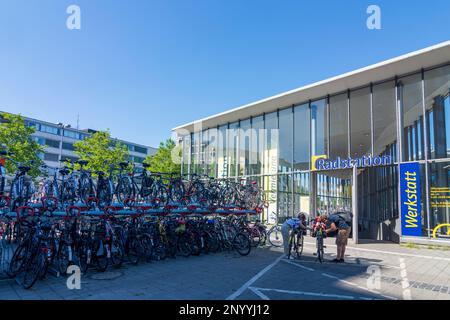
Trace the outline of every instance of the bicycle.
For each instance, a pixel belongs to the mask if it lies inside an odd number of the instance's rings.
[[[324,256],[324,247],[323,240],[326,236],[326,233],[323,226],[321,224],[317,229],[315,233],[316,239],[316,252],[317,258],[321,264],[322,262],[323,264]]]
[[[267,238],[270,244],[275,247],[282,247],[283,245],[283,239],[281,231],[281,224],[278,223],[278,218],[274,212],[271,213],[276,216],[276,222],[267,232]]]
[[[299,227],[295,227],[292,231],[290,235],[289,242],[289,249],[288,258],[290,258],[292,253],[295,253],[297,259],[299,259],[300,258],[303,251],[304,239],[304,233]]]

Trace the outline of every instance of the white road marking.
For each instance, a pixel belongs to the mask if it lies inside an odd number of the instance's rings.
[[[225,299],[227,300],[233,300],[237,298],[239,296],[250,286],[261,277],[275,266],[285,255],[284,254],[279,257],[273,262],[271,264],[267,266],[243,285],[236,291],[232,294]]]
[[[399,258],[400,266],[401,270],[400,272],[402,280],[403,295],[403,299],[406,300],[411,300],[411,293],[410,288],[409,290],[410,285],[409,281],[407,277],[407,273],[405,259],[403,258]]]
[[[331,275],[327,273],[321,273],[321,275],[330,278],[348,285],[356,287],[363,290],[371,292],[371,293],[379,295],[388,299],[394,300],[398,299],[397,298],[385,295],[375,290],[372,290],[349,281],[341,279],[339,277]],[[313,272],[315,271],[315,269],[309,268],[293,262],[286,260],[282,260],[287,263],[306,270]]]
[[[281,260],[284,262],[298,267],[308,271],[315,271],[315,269],[309,268],[301,265],[297,263],[292,262],[288,260]]]
[[[344,265],[348,265],[366,268],[372,265],[374,265],[388,269],[400,269],[400,267],[398,266],[389,265],[376,263],[365,264],[349,262],[347,259],[346,262],[344,264],[340,264],[341,266]],[[302,260],[296,260],[302,263],[316,264],[316,266],[318,262],[316,261]],[[326,261],[325,261],[321,264],[330,265],[336,265]]]
[[[257,295],[263,300],[270,300],[270,298],[268,297],[259,290],[257,290],[259,289],[252,287],[247,288],[249,289]]]
[[[365,287],[359,285],[355,283],[350,282],[339,278],[339,277],[331,275],[326,273],[322,273],[323,276],[333,279],[351,286],[353,286],[363,290],[368,291],[374,294],[376,294],[388,299],[393,300],[399,300],[395,297],[385,295],[375,290],[369,289]]]
[[[381,250],[363,248],[359,248],[348,246],[347,245],[346,249],[349,250],[372,252],[384,254],[389,254],[399,256],[399,255],[403,256],[414,257],[418,258],[431,259],[445,261],[450,261],[450,258],[432,256],[420,255],[406,253],[398,252],[385,251]],[[304,244],[313,245],[317,245],[314,243],[308,242],[304,242]],[[332,245],[328,244],[325,246],[332,247],[336,247],[336,245]]]
[[[349,300],[358,299],[353,296],[345,295],[332,294],[320,293],[311,292],[303,291],[296,291],[279,289],[267,288],[261,288],[257,287],[253,289],[255,289],[259,291],[274,291],[280,293],[292,294],[301,295],[311,296],[322,297],[334,298],[341,299],[347,299]]]

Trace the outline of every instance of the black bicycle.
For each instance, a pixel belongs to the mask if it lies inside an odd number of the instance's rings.
[[[290,258],[293,254],[298,260],[301,256],[303,251],[304,241],[304,231],[299,228],[300,227],[295,227],[292,231],[290,235],[289,242],[289,249],[288,258]]]

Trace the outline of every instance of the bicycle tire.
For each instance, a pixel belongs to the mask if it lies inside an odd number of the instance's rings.
[[[300,258],[302,254],[304,246],[304,236],[305,235],[301,234],[298,239],[297,244],[297,258]]]
[[[233,247],[241,256],[245,256],[248,255],[251,251],[251,241],[247,235],[245,233],[239,232],[234,237],[232,242],[233,246]]]
[[[111,253],[111,263],[114,268],[119,268],[122,266],[124,255],[124,251],[122,243],[116,238],[117,239],[113,239],[113,240],[110,247]]]
[[[318,238],[317,236],[317,256],[320,263],[324,262],[323,261],[323,239],[320,235]]]
[[[22,243],[24,244],[18,246],[14,252],[10,262],[6,273],[9,278],[14,278],[18,273],[22,267],[22,265],[26,262],[27,252],[25,243]]]
[[[283,239],[280,226],[275,226],[271,228],[267,234],[267,238],[270,244],[271,245],[275,247],[282,247],[283,245]]]
[[[38,252],[33,254],[27,262],[22,271],[16,277],[23,288],[27,290],[31,288],[35,284],[41,273],[43,268],[45,268],[45,260],[46,258],[44,254]]]
[[[142,244],[140,242],[137,238],[133,238],[128,241],[126,249],[127,255],[127,257],[129,262],[134,265],[137,265],[142,254],[143,250],[143,248],[141,248]]]

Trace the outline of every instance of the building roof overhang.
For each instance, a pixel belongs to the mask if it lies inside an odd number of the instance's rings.
[[[420,70],[429,68],[450,62],[450,40],[442,43],[416,51],[391,59],[314,83],[286,92],[257,101],[214,115],[198,120],[176,127],[172,130],[179,134],[197,131],[201,128],[204,129],[216,127],[219,125],[244,119],[254,116],[275,111],[280,108],[286,107],[311,100],[314,100],[325,96],[368,85]],[[202,126],[197,126],[200,122]]]

